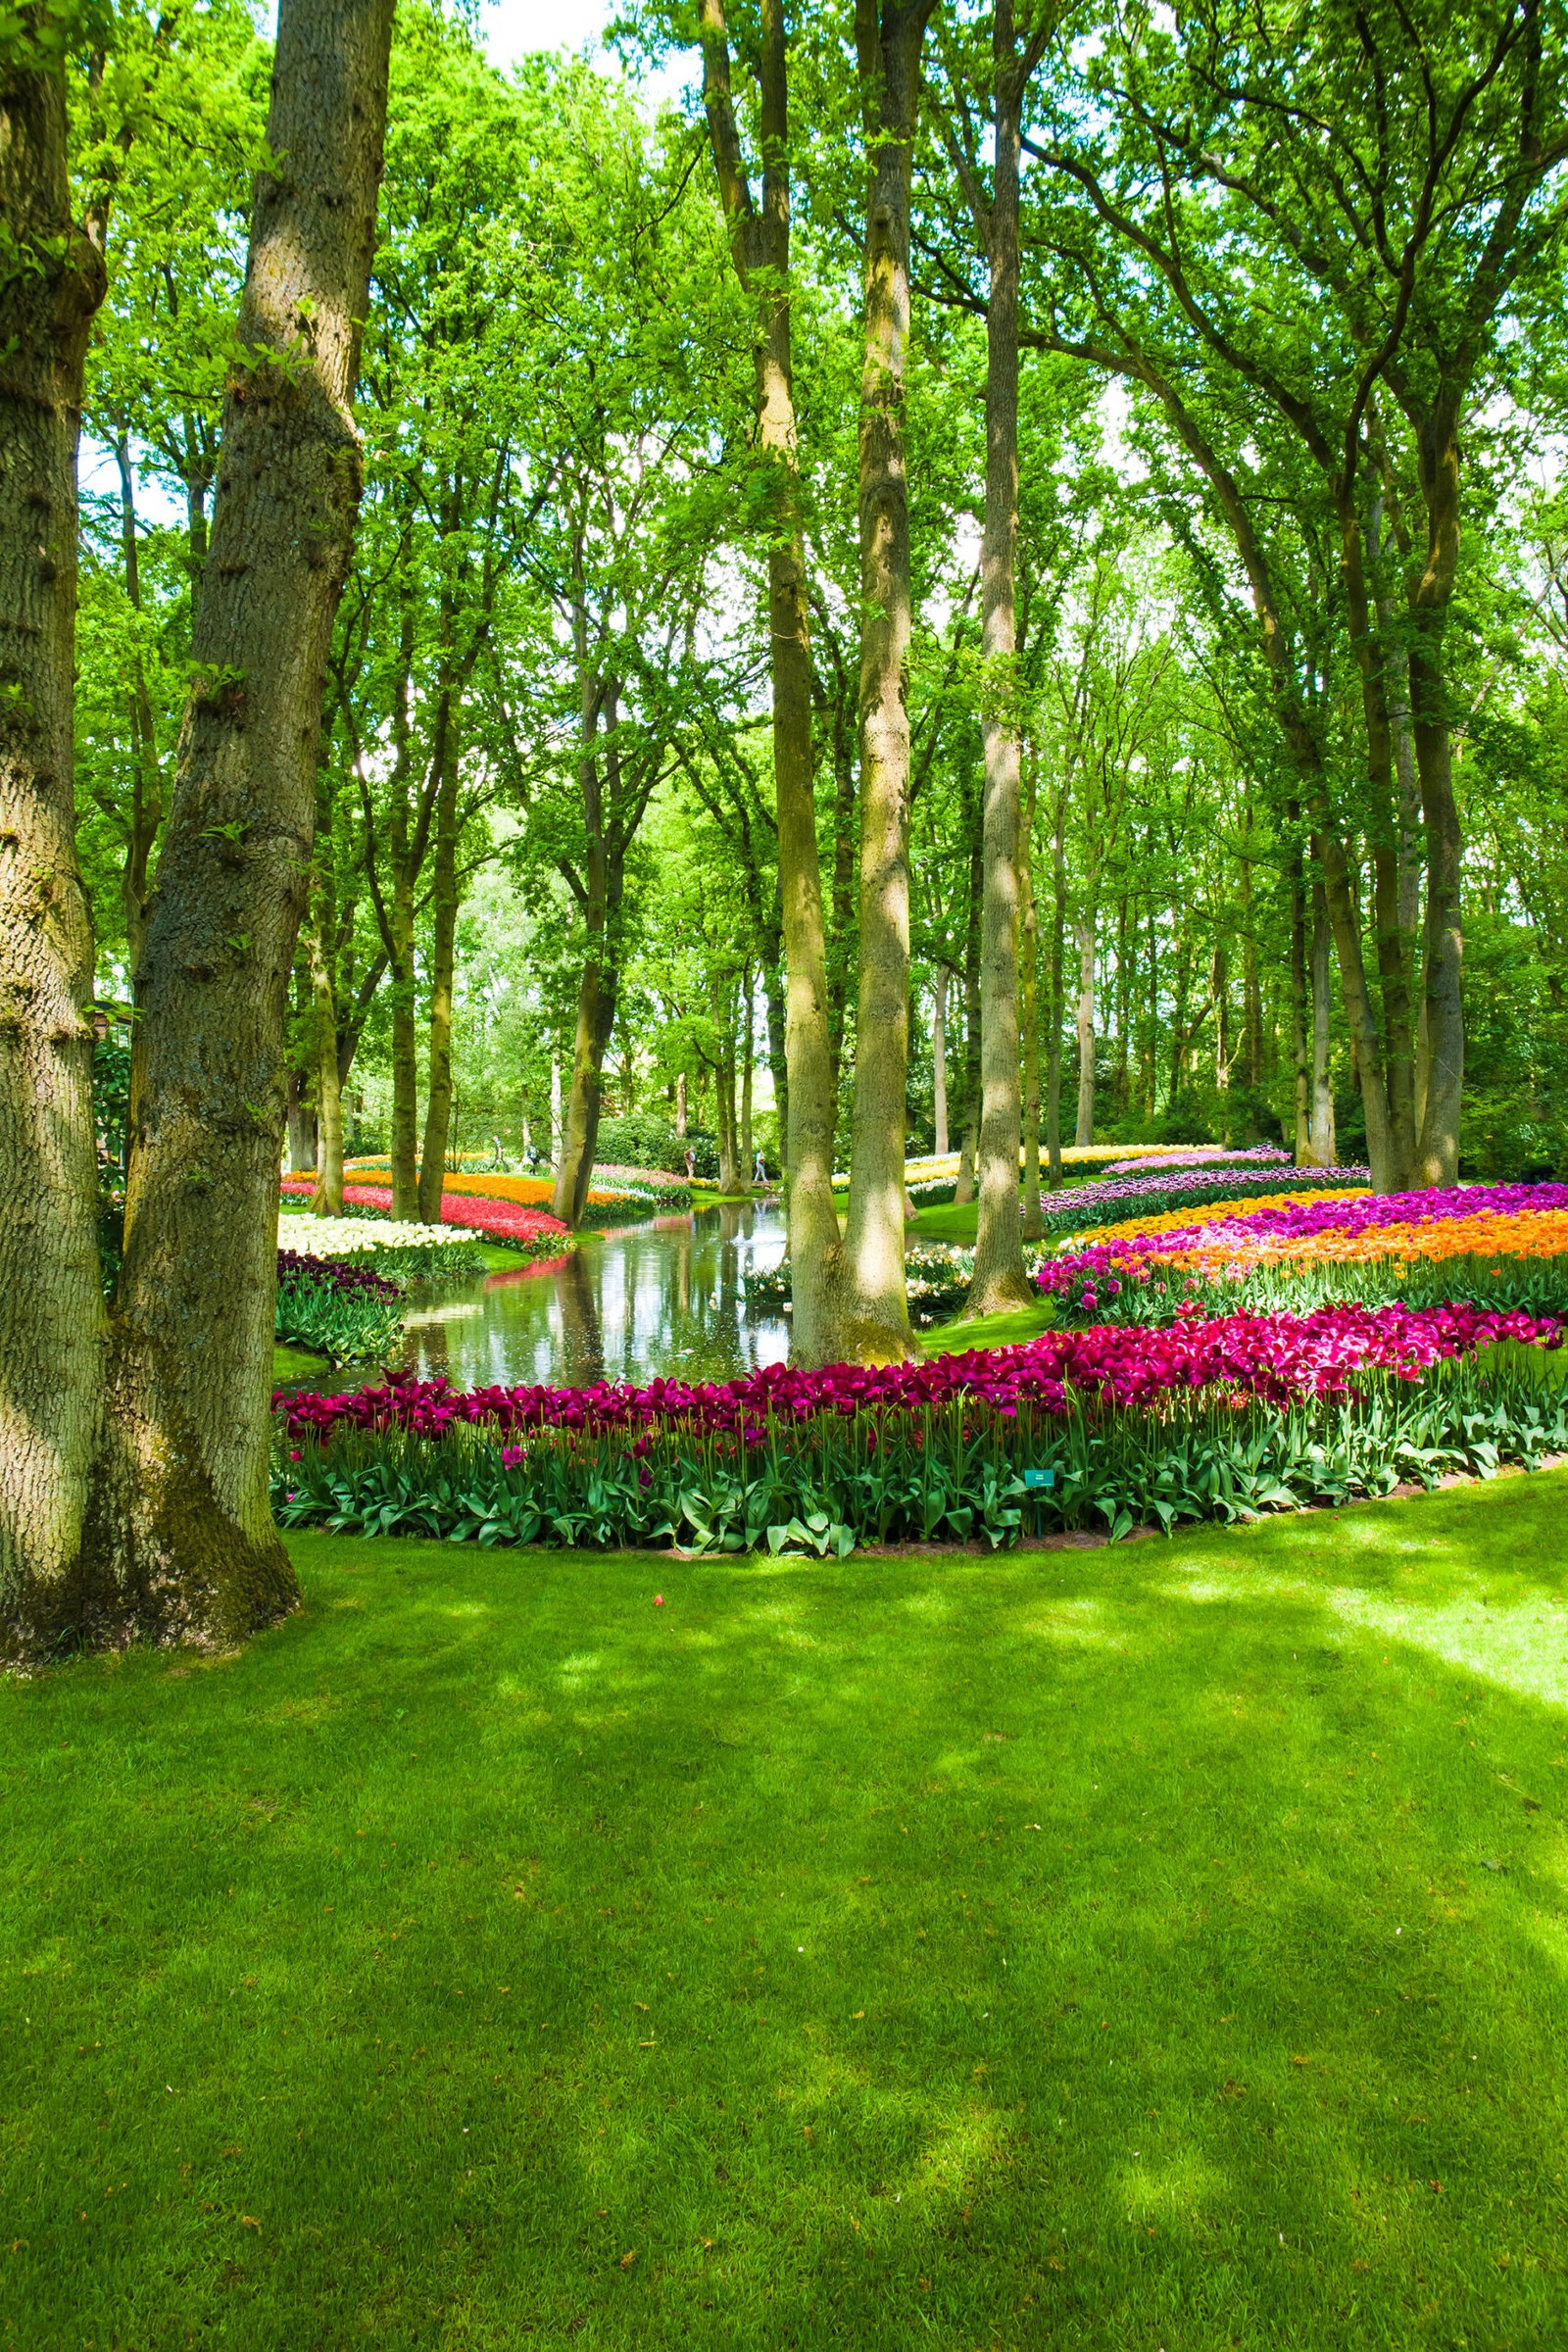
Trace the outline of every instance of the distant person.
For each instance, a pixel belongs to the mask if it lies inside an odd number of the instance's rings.
[[[688,1145],[685,1155],[685,1167],[688,1184],[694,1183],[696,1174],[696,1158],[694,1147]]]
[[[526,1157],[526,1164],[530,1174],[537,1174],[541,1163],[541,1156],[537,1144],[530,1140]]]
[[[767,1173],[764,1156],[760,1147],[756,1152],[753,1176],[754,1185],[765,1186],[767,1182]]]

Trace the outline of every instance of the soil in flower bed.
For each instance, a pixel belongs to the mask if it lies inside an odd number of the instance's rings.
[[[1028,1557],[696,1563],[296,1540],[307,1610],[231,1660],[131,1651],[1,1688],[6,1823],[0,1927],[9,1978],[1,2340],[23,2346],[212,2343],[256,2352],[311,2347],[592,2343],[616,2352],[900,2352],[909,2344],[1315,2352],[1557,2343],[1566,2290],[1560,2150],[1568,2133],[1568,1976],[1560,1967],[1566,1477],[1562,1473],[1238,1533]]]

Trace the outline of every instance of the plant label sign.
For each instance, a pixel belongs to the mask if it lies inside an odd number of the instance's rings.
[[[1023,1472],[1023,1483],[1026,1490],[1034,1491],[1054,1489],[1055,1484],[1055,1472],[1054,1468],[1026,1467]]]

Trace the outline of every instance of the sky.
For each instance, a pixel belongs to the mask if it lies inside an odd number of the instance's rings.
[[[597,42],[602,26],[614,12],[612,0],[479,0],[479,29],[492,62],[503,70],[530,51],[579,49],[586,43]],[[646,86],[654,105],[664,95],[676,96],[690,69],[690,61],[649,74]],[[262,0],[262,30],[270,39],[275,31],[275,0]]]

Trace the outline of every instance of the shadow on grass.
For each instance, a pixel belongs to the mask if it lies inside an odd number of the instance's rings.
[[[1566,2332],[1563,2034],[1568,2026],[1568,1585],[1558,1534],[1568,1478],[1558,1475],[1118,1550],[986,1559],[711,1564],[298,1541],[310,1612],[234,1661],[101,1660],[5,1690],[5,2215],[0,2344],[291,2346],[753,2345],[1547,2346]]]

